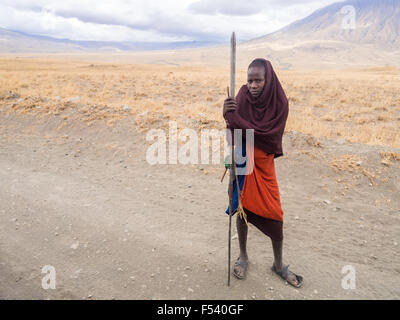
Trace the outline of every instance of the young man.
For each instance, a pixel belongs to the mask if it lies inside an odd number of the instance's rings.
[[[241,191],[241,203],[249,221],[266,235],[271,238],[274,255],[274,262],[271,269],[294,287],[301,287],[304,278],[288,270],[288,265],[283,265],[282,258],[283,236],[283,213],[280,201],[279,189],[275,172],[274,159],[283,155],[282,148],[282,138],[288,114],[288,101],[280,83],[274,71],[270,62],[264,59],[255,59],[248,67],[247,85],[242,86],[235,99],[229,98],[224,101],[223,113],[228,129],[254,129],[254,146],[244,145],[241,155],[254,156],[253,170],[251,174],[238,176],[239,187]],[[248,264],[246,245],[248,229],[247,224],[238,214],[236,222],[240,249],[240,254],[234,265],[233,274],[241,280],[245,277]],[[236,183],[234,183],[234,201],[231,212],[235,213],[238,204],[237,197]],[[226,213],[230,212],[228,207]]]

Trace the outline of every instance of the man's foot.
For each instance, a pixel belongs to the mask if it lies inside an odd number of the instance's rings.
[[[283,266],[284,267],[280,270],[277,270],[275,266],[275,264],[274,263],[271,269],[272,269],[272,271],[279,275],[282,279],[286,280],[288,283],[297,288],[301,287],[303,283],[303,277],[292,272],[288,270],[289,265]]]
[[[235,262],[234,266],[233,273],[238,279],[243,279],[245,278],[248,265],[248,260],[242,260],[239,256]]]

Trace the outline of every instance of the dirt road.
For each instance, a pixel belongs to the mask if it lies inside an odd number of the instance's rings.
[[[227,218],[224,213],[227,205],[227,178],[222,185],[219,180],[222,172],[220,167],[172,165],[149,165],[145,159],[144,134],[136,133],[133,121],[124,120],[109,128],[100,123],[91,127],[76,123],[57,130],[58,122],[53,118],[12,115],[2,111],[0,121],[0,299],[347,299],[400,299],[400,255],[399,251],[400,233],[400,175],[399,160],[382,165],[379,152],[388,148],[357,145],[338,141],[316,140],[298,133],[286,133],[284,141],[285,156],[276,161],[278,179],[284,211],[284,263],[290,264],[292,270],[304,276],[304,288],[296,289],[286,284],[270,271],[273,260],[271,242],[251,225],[248,242],[250,263],[247,278],[243,282],[232,277],[231,287],[227,288]],[[334,159],[351,153],[363,159],[358,165],[367,171],[343,167],[335,173]],[[46,265],[54,266],[56,273],[56,289],[43,290],[41,269]],[[352,265],[356,272],[356,288],[347,290],[342,288],[342,267]],[[233,229],[233,260],[238,253],[238,243]],[[377,173],[374,179],[367,175],[372,172]]]

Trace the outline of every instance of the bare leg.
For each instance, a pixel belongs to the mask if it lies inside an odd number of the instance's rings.
[[[275,267],[278,272],[281,272],[283,267],[282,257],[283,245],[283,241],[278,241],[270,239],[272,240],[273,251],[274,253],[274,263]],[[292,272],[288,271],[288,275],[286,281],[287,281],[297,286],[298,282],[296,277]]]
[[[283,241],[279,241],[273,240],[271,238],[273,248],[274,258],[274,264],[277,270],[280,271],[282,270],[283,264],[282,259]]]
[[[247,245],[247,241],[248,227],[246,224],[246,222],[237,215],[236,223],[239,243],[240,253],[238,260],[239,261],[235,263],[234,270],[234,274],[242,278],[245,276],[246,268],[247,270],[248,259],[246,245]]]
[[[248,227],[246,224],[246,222],[237,215],[236,223],[237,227],[238,236],[240,252],[240,259],[243,260],[248,260],[247,251],[247,241]]]

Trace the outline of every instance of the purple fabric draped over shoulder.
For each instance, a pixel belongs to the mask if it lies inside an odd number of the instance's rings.
[[[254,129],[254,146],[269,154],[274,154],[275,159],[283,155],[282,144],[282,139],[289,111],[288,100],[282,87],[274,71],[270,61],[263,59],[266,71],[265,76],[265,82],[263,90],[259,97],[254,98],[249,91],[245,84],[241,87],[236,97],[237,107],[235,111],[228,112],[225,116],[228,129]]]

